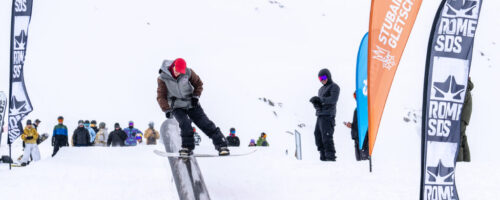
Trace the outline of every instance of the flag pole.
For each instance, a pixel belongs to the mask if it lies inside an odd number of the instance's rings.
[[[372,160],[370,155],[369,157],[369,168],[370,174],[372,171]]]
[[[11,150],[11,145],[9,141],[9,156],[12,161]],[[11,166],[12,162],[9,162],[9,170],[11,170]]]

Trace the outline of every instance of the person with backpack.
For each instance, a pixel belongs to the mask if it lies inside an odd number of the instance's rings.
[[[78,126],[75,130],[72,137],[72,142],[73,146],[78,147],[90,146],[91,144],[91,137],[88,129],[84,127],[84,122],[83,120],[79,120],[78,122]]]
[[[114,126],[115,129],[109,135],[107,141],[107,146],[111,146],[115,147],[120,146],[125,146],[125,143],[124,143],[127,138],[127,134],[122,130],[119,124],[120,123],[115,123]]]
[[[107,125],[103,122],[100,122],[99,125],[99,129],[96,135],[96,138],[94,144],[96,146],[105,146],[107,145],[108,133],[106,126]]]
[[[238,147],[240,146],[240,142],[239,137],[238,138],[235,134],[236,131],[234,127],[232,127],[231,129],[230,127],[230,132],[229,136],[226,137],[227,143],[228,141],[228,146],[233,146]]]
[[[198,75],[192,69],[187,67],[185,60],[181,58],[173,60],[164,60],[159,72],[160,74],[157,80],[158,84],[157,91],[157,100],[163,112],[165,112],[165,116],[169,119],[175,118],[180,124],[182,144],[179,152],[180,156],[187,156],[192,155],[195,148],[195,142],[192,122],[194,122],[208,137],[212,139],[215,149],[219,151],[219,156],[230,155],[226,139],[218,127],[208,118],[199,102],[203,88],[203,83]]]
[[[137,140],[136,136],[139,134],[142,134],[142,132],[134,127],[134,123],[133,121],[129,121],[129,126],[122,130],[127,134],[127,138],[125,141],[125,145],[128,146],[136,146],[137,144]]]
[[[27,120],[25,129],[24,130],[22,135],[21,136],[22,140],[25,142],[25,146],[23,156],[21,160],[21,166],[26,166],[29,162],[30,155],[33,159],[33,161],[37,161],[40,160],[40,154],[37,143],[37,140],[39,136],[35,128],[34,128],[31,120]]]
[[[70,145],[68,143],[68,131],[67,127],[63,124],[64,118],[63,116],[60,116],[56,119],[58,120],[58,124],[54,127],[53,131],[52,140],[53,152],[52,157],[54,157],[57,153],[61,147]]]
[[[148,124],[148,128],[145,132],[144,136],[146,139],[146,144],[149,145],[156,145],[157,143],[157,141],[160,137],[160,135],[158,131],[154,129],[154,122],[151,122]]]

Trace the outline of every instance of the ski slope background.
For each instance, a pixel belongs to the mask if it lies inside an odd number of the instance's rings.
[[[79,119],[95,119],[111,125],[119,121],[123,128],[129,120],[134,120],[138,129],[145,130],[149,121],[155,121],[157,129],[165,117],[156,102],[156,78],[162,60],[183,57],[200,76],[205,84],[200,101],[208,115],[227,135],[230,127],[235,127],[243,147],[262,132],[267,132],[271,147],[246,157],[198,160],[210,193],[213,199],[376,199],[415,199],[419,193],[420,169],[420,124],[403,122],[408,110],[421,110],[426,50],[432,22],[439,2],[424,1],[399,66],[387,103],[373,154],[374,173],[368,173],[368,162],[354,162],[354,151],[349,129],[342,125],[342,121],[351,121],[355,103],[353,98],[356,57],[359,43],[368,26],[370,1],[324,1],[204,0],[181,1],[167,0],[122,1],[76,1],[50,0],[34,2],[25,67],[25,80],[34,110],[27,118],[41,118],[40,132],[51,132],[57,116],[63,115],[71,133]],[[136,146],[137,151],[97,148],[83,149],[68,148],[61,151],[60,157],[50,158],[50,143],[41,146],[43,160],[28,167],[9,171],[0,164],[0,193],[15,198],[22,194],[51,199],[49,188],[66,185],[59,198],[176,198],[167,162],[152,155],[152,147]],[[500,173],[496,168],[500,160],[495,154],[500,136],[495,127],[500,109],[497,103],[497,77],[500,73],[500,43],[496,36],[500,35],[500,2],[484,1],[475,41],[471,75],[474,84],[472,120],[467,132],[473,163],[459,163],[456,174],[458,192],[462,199],[494,199],[499,193],[494,182],[500,179]],[[308,101],[321,85],[317,79],[317,72],[327,67],[341,88],[335,135],[338,163],[319,163],[313,139],[314,110]],[[0,91],[8,91],[11,1],[1,1],[0,7],[0,65]],[[293,157],[293,136],[286,132],[295,130],[302,132],[304,161],[296,161]],[[92,196],[73,197],[74,192],[94,189],[101,180],[102,186],[118,192],[118,196],[100,196],[100,189]],[[157,185],[138,193],[127,192],[134,183],[141,185]],[[131,166],[130,180],[122,181],[119,167]],[[202,146],[194,151],[215,152],[204,136]],[[72,177],[77,170],[106,175]],[[14,158],[21,154],[20,139],[13,146]],[[139,157],[142,164],[122,161],[132,156]],[[33,186],[35,194],[25,194],[24,183]],[[4,133],[0,154],[8,154]],[[258,99],[264,96],[277,104],[273,107]],[[46,180],[55,176],[62,179],[46,184]],[[48,176],[32,176],[46,172]]]

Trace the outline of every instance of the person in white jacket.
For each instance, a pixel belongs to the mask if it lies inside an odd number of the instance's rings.
[[[106,126],[104,122],[100,122],[102,123],[99,123],[99,130],[96,135],[95,142],[95,146],[105,146],[107,145],[108,133]]]

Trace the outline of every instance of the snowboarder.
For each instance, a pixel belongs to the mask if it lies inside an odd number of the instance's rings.
[[[226,137],[227,143],[228,141],[228,146],[234,146],[238,147],[240,146],[240,142],[239,137],[236,136],[235,133],[236,132],[234,127],[230,128],[230,135]]]
[[[247,146],[252,147],[257,146],[254,139],[251,139],[249,145]]]
[[[112,147],[121,146],[125,146],[124,142],[127,138],[127,134],[121,129],[119,123],[115,123],[114,126],[115,130],[110,133],[108,138],[107,141],[107,146],[114,146]]]
[[[96,135],[95,144],[95,146],[106,146],[107,144],[108,132],[106,126],[107,125],[103,122],[100,122],[99,125],[99,129]]]
[[[157,141],[160,137],[160,135],[158,131],[154,129],[154,122],[150,122],[148,125],[149,127],[145,132],[144,136],[146,139],[146,144],[149,145],[155,145],[157,144],[156,139]]]
[[[125,145],[128,146],[136,146],[137,144],[137,139],[136,137],[139,133],[142,134],[142,132],[134,127],[134,123],[133,121],[129,121],[129,127],[124,129],[123,131],[127,134],[127,138],[125,141]]]
[[[313,96],[310,100],[316,110],[317,121],[314,133],[317,148],[320,153],[320,160],[325,161],[336,161],[335,149],[334,144],[333,138],[335,123],[336,109],[336,105],[339,97],[340,89],[338,85],[332,80],[331,75],[328,69],[321,69],[318,75],[320,81],[323,85],[318,92],[318,96]]]
[[[22,158],[21,161],[21,166],[27,166],[28,162],[31,155],[33,159],[33,161],[38,161],[40,158],[40,154],[37,143],[37,140],[39,136],[35,128],[34,128],[31,120],[27,120],[26,125],[26,126],[22,135],[21,136],[22,139],[25,143],[24,153]]]
[[[358,130],[357,113],[357,108],[355,108],[353,116],[353,120],[351,124],[351,122],[344,122],[345,126],[351,129],[351,137],[353,140],[355,144],[354,143],[355,153],[355,157],[357,161],[366,160],[368,160],[368,141],[367,143],[368,138],[365,134],[365,139],[363,143],[363,146],[361,150],[359,148],[359,134]],[[356,99],[356,93],[354,93],[354,99]]]
[[[471,116],[472,110],[472,100],[471,91],[474,87],[470,77],[469,76],[466,92],[466,94],[462,110],[461,123],[461,142],[458,154],[457,162],[469,162],[471,161],[470,152],[465,131],[466,131],[466,128],[469,124]]]
[[[169,60],[164,60],[159,72],[161,72],[157,80],[158,84],[157,93],[157,100],[162,110],[168,119],[175,117],[179,124],[181,131],[182,147],[178,153],[182,156],[193,155],[192,151],[195,147],[194,133],[191,124],[193,122],[212,140],[215,147],[221,156],[230,154],[225,138],[220,130],[207,116],[199,103],[199,99],[203,89],[203,83],[200,78],[191,68],[187,68],[186,63],[183,58],[178,58],[173,61]]]
[[[269,144],[266,138],[267,138],[267,134],[263,132],[262,131],[261,135],[258,140],[256,144],[258,146],[269,146]]]
[[[54,157],[62,146],[68,146],[68,131],[67,127],[63,124],[64,119],[63,116],[60,116],[56,119],[58,120],[58,124],[54,127],[53,131],[52,140],[52,146],[54,147],[52,157]]]
[[[90,146],[91,142],[91,137],[88,129],[84,127],[84,122],[83,120],[79,120],[78,122],[78,126],[75,130],[72,137],[72,142],[73,146],[79,147],[86,146]]]
[[[97,124],[96,120],[91,120],[90,125],[90,126],[94,131],[96,133],[96,135],[99,130],[97,126]]]

